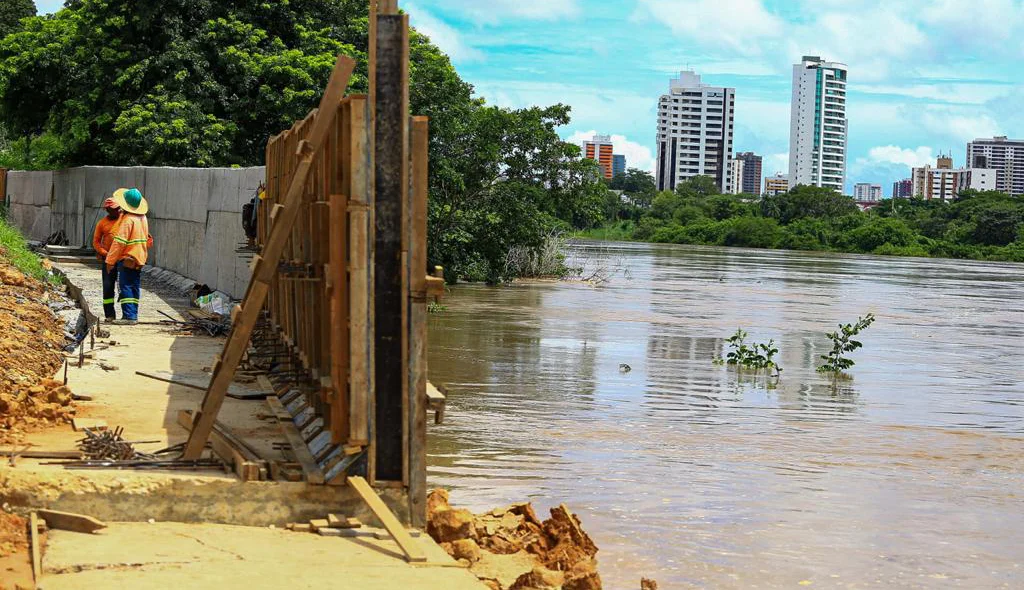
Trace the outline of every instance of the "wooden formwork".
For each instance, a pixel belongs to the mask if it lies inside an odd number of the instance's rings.
[[[271,402],[311,483],[342,484],[348,476],[365,476],[372,485],[406,488],[413,524],[422,526],[425,518],[426,420],[428,402],[426,366],[426,307],[428,294],[437,293],[438,281],[427,277],[426,244],[428,119],[409,116],[409,17],[399,14],[394,0],[371,0],[369,95],[343,95],[355,63],[341,55],[319,108],[268,142],[266,153],[266,193],[259,206],[257,254],[247,295],[233,315],[233,328],[218,362],[185,450],[185,458],[197,458],[202,452],[239,361],[252,345],[271,347],[289,376]]]

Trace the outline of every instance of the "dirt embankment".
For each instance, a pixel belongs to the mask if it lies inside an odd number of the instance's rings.
[[[26,276],[7,262],[4,252],[0,248],[0,444],[18,441],[27,432],[45,426],[69,421],[74,412],[70,391],[60,383],[49,379],[63,364],[62,348],[65,343],[62,323],[46,304],[55,295],[41,282]]]
[[[602,587],[595,557],[598,549],[582,528],[579,518],[562,505],[551,509],[551,518],[541,522],[530,503],[519,503],[476,516],[467,510],[451,508],[446,490],[433,490],[428,499],[428,532],[452,557],[469,566],[471,571],[493,590],[555,589],[574,590],[598,590]]]

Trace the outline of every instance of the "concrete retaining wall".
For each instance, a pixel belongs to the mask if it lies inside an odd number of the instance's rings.
[[[241,223],[241,208],[252,196],[265,175],[264,167],[237,169],[202,169],[146,167],[94,167],[90,166],[49,172],[8,171],[7,188],[12,222],[32,240],[43,240],[56,231],[63,230],[72,246],[86,246],[90,244],[95,223],[104,215],[101,204],[119,187],[138,187],[149,201],[150,210],[148,217],[155,245],[150,253],[150,263],[196,280],[238,298],[243,297],[250,275],[247,261],[234,252],[245,239]]]

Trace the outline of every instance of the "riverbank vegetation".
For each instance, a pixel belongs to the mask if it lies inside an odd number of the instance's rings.
[[[52,169],[82,165],[136,166],[261,166],[267,140],[316,107],[338,53],[354,57],[359,64],[350,84],[350,92],[367,92],[367,0],[293,0],[289,2],[177,0],[156,3],[139,0],[75,0],[54,14],[21,19],[0,42],[0,166],[15,169]],[[582,157],[579,147],[561,141],[556,130],[570,124],[570,109],[565,104],[512,110],[487,104],[456,72],[449,59],[424,35],[413,32],[410,41],[411,113],[430,117],[429,264],[444,266],[447,278],[497,282],[512,279],[523,271],[508,258],[526,249],[529,258],[542,255],[554,232],[593,227],[602,222],[606,191],[593,162]]]
[[[621,198],[612,192],[606,204],[606,224],[583,232],[581,236],[597,239],[626,240],[665,243],[861,253],[1024,262],[1024,199],[993,191],[964,191],[951,203],[914,199],[885,200],[866,213],[850,198],[825,188],[800,186],[778,196],[722,195],[709,177],[696,177],[680,184],[675,191],[655,192],[653,177],[644,183],[636,179],[648,173],[634,170],[615,179],[609,186],[623,191]]]

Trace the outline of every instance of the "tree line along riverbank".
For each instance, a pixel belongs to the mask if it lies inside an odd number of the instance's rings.
[[[886,255],[1024,262],[1024,199],[993,191],[962,191],[956,200],[948,202],[907,199],[884,200],[868,211],[862,211],[851,198],[820,187],[798,186],[783,194],[759,198],[748,195],[722,195],[709,177],[695,177],[684,182],[674,191],[656,192],[650,175],[634,169],[612,181],[611,187],[621,189],[625,198],[609,197],[605,225],[578,233],[583,237],[606,240],[859,253]]]

